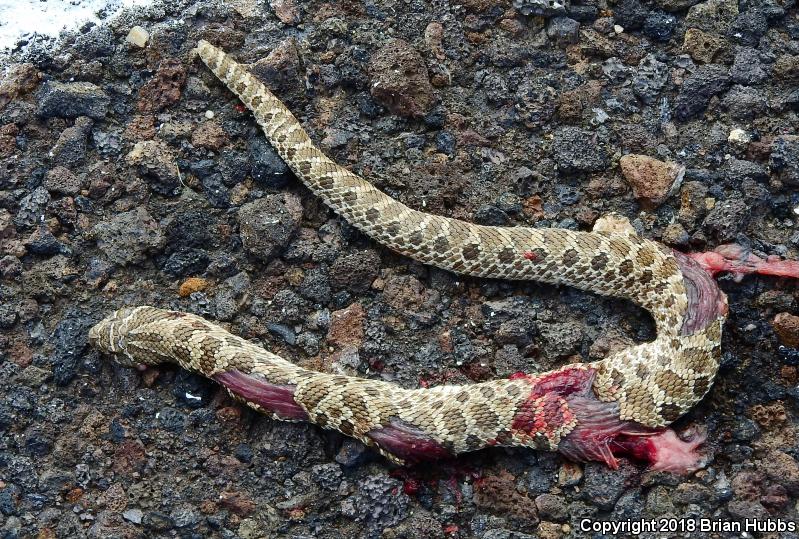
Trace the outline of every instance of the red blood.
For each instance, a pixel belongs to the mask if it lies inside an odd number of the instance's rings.
[[[419,491],[421,487],[420,483],[417,479],[409,478],[404,481],[403,486],[403,490],[407,495],[411,496],[416,495]]]
[[[519,371],[514,373],[509,376],[509,380],[514,380],[528,378],[528,375],[523,372]]]
[[[628,455],[638,460],[649,462],[653,471],[666,471],[679,474],[689,473],[699,468],[704,458],[696,449],[706,441],[705,433],[697,433],[687,441],[680,440],[673,430],[667,429],[649,436],[621,435],[614,439],[610,446],[616,455]]]
[[[245,113],[247,110],[245,106],[240,103],[236,103],[238,104],[234,105],[235,110],[239,113]]]
[[[536,254],[530,251],[527,251],[523,253],[524,258],[525,258],[531,261],[535,261],[538,257]]]
[[[449,534],[454,534],[458,532],[459,531],[459,527],[455,524],[450,524],[444,528],[444,533]]]
[[[448,458],[453,455],[448,450],[420,429],[399,419],[394,418],[389,425],[378,429],[372,429],[367,434],[377,445],[392,454],[406,461],[413,463],[421,461]]]
[[[248,401],[254,402],[266,410],[274,413],[284,420],[296,420],[307,421],[309,418],[306,412],[294,399],[295,386],[287,385],[275,385],[252,375],[245,374],[237,370],[232,370],[215,375],[213,379],[237,395]]]

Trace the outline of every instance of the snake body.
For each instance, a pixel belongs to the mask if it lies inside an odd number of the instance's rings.
[[[593,363],[570,365],[547,373],[523,375],[471,385],[405,389],[388,382],[309,371],[254,345],[197,316],[149,307],[123,308],[92,328],[91,341],[126,364],[156,364],[170,361],[222,383],[234,397],[277,419],[309,421],[358,439],[396,462],[442,457],[490,446],[521,446],[560,451],[575,459],[598,459],[615,466],[614,451],[641,451],[630,441],[651,436],[689,410],[707,393],[718,368],[722,324],[726,315],[726,300],[707,274],[689,258],[631,232],[596,227],[592,232],[536,228],[483,226],[414,210],[378,190],[365,180],[329,159],[316,147],[295,117],[258,79],[216,47],[202,40],[196,49],[203,62],[251,110],[271,144],[303,184],[345,220],[382,245],[421,262],[457,273],[481,277],[563,284],[604,295],[627,298],[651,312],[657,331],[656,340],[633,346]]]

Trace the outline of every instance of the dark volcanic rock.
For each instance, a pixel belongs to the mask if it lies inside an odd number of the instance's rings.
[[[767,78],[768,74],[760,58],[760,54],[756,49],[747,47],[741,47],[736,51],[734,62],[730,71],[730,75],[733,82],[744,85],[752,85],[760,83]]]
[[[52,193],[74,196],[80,193],[82,183],[79,177],[68,169],[62,166],[56,166],[47,173],[44,180],[44,187]]]
[[[93,121],[88,117],[83,116],[76,119],[74,126],[66,129],[62,132],[52,151],[53,156],[56,161],[64,164],[71,165],[81,162],[85,159],[87,148],[87,138],[93,125]]]
[[[614,471],[603,464],[592,462],[585,465],[585,476],[582,493],[583,498],[593,503],[601,510],[611,510],[626,488],[626,484],[636,472],[635,467],[623,460],[619,469]]]
[[[605,147],[598,139],[596,134],[582,130],[576,127],[564,127],[557,131],[552,142],[552,152],[559,168],[562,173],[590,172],[604,171],[609,165],[609,159]]]
[[[406,518],[408,514],[409,499],[402,489],[402,483],[398,480],[383,476],[375,476],[360,481],[354,494],[343,501],[341,505],[342,514],[349,518],[363,523],[369,527],[378,526],[380,530],[385,527],[394,526]]]
[[[727,68],[717,65],[701,66],[685,80],[675,101],[675,114],[678,119],[684,121],[704,111],[713,96],[726,90],[730,84],[730,80]]]
[[[299,198],[291,193],[282,195],[269,195],[263,198],[244,205],[239,209],[238,216],[240,228],[240,234],[245,250],[263,262],[267,262],[282,252],[297,231],[302,215],[302,208]]]
[[[100,87],[88,82],[81,82],[63,83],[55,81],[47,81],[42,86],[37,95],[39,115],[49,118],[53,117],[72,118],[80,116],[86,116],[96,119],[101,119],[105,116],[111,100]]]
[[[772,150],[769,164],[772,171],[777,172],[777,177],[787,185],[795,186],[799,186],[799,136],[795,135],[784,135],[776,138],[772,144]]]
[[[153,219],[144,207],[140,207],[136,210],[132,210],[118,215],[105,222],[98,224],[93,231],[98,246],[112,263],[123,266],[133,263],[140,263],[145,261],[148,254],[156,252],[164,245],[164,238],[158,222]]]
[[[180,174],[174,157],[168,145],[160,141],[150,140],[137,143],[126,157],[128,164],[135,167],[140,175],[147,180],[154,192],[167,196],[175,196],[180,193],[182,186],[180,179]]]
[[[526,16],[542,16],[546,17],[560,15],[564,15],[570,7],[570,0],[513,0],[513,6]]]
[[[425,63],[418,51],[405,41],[400,39],[394,39],[373,54],[369,66],[369,71],[371,80],[370,89],[372,96],[392,112],[400,116],[419,117],[423,116],[431,110],[435,102],[435,98]]]
[[[257,182],[265,187],[269,188],[278,189],[284,187],[291,179],[293,175],[288,167],[269,143],[264,138],[261,133],[259,133],[250,139],[248,143],[250,160],[249,161],[252,178]]]
[[[43,187],[38,187],[20,201],[19,208],[16,215],[13,220],[15,226],[20,229],[30,228],[43,220],[45,209],[50,200],[50,196],[47,190]]]

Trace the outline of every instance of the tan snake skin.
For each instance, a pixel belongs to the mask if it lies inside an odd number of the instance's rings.
[[[482,226],[416,211],[386,195],[360,177],[331,161],[316,147],[294,116],[261,82],[219,49],[202,40],[196,48],[205,65],[252,110],[265,135],[299,179],[339,215],[376,241],[415,260],[450,271],[473,276],[563,284],[605,295],[627,298],[649,310],[655,320],[657,338],[589,364],[570,365],[553,372],[464,386],[448,386],[408,390],[387,382],[327,374],[303,369],[194,315],[143,307],[121,309],[92,329],[92,341],[105,351],[116,353],[124,364],[173,362],[212,378],[233,370],[289,392],[299,408],[286,412],[263,406],[239,390],[230,394],[279,419],[303,419],[354,437],[400,463],[404,458],[381,441],[381,429],[397,424],[454,454],[490,445],[521,446],[553,450],[579,423],[563,390],[546,391],[548,381],[587,379],[599,401],[617,404],[618,418],[648,427],[664,427],[682,415],[705,395],[718,369],[723,314],[696,328],[687,330],[689,296],[679,261],[669,248],[631,233],[602,230],[579,232],[561,229]]]

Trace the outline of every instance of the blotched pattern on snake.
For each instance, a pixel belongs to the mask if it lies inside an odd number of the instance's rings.
[[[316,147],[294,116],[259,80],[217,48],[202,40],[196,50],[204,64],[251,109],[268,139],[299,179],[339,215],[380,244],[421,262],[464,275],[563,284],[609,296],[624,297],[648,309],[654,319],[658,335],[654,341],[636,345],[592,363],[569,365],[549,373],[522,375],[473,385],[407,389],[388,382],[309,371],[250,343],[197,316],[149,307],[122,308],[91,330],[91,341],[127,365],[172,362],[222,383],[237,399],[277,419],[309,421],[356,438],[397,463],[448,456],[489,446],[520,446],[559,451],[574,459],[597,459],[616,466],[615,452],[649,459],[659,469],[685,469],[695,465],[694,442],[682,442],[664,427],[685,413],[706,394],[717,372],[726,299],[697,261],[602,219],[592,232],[536,228],[483,226],[413,210],[378,190],[364,179],[331,161]]]

